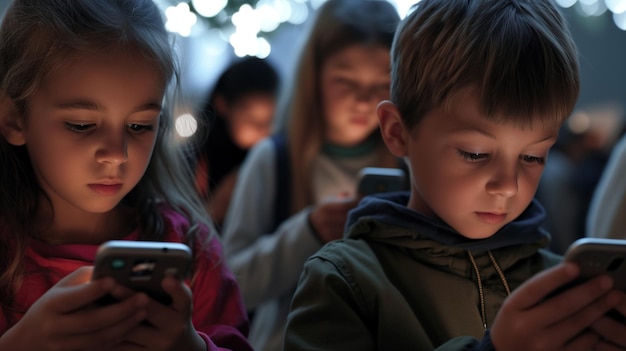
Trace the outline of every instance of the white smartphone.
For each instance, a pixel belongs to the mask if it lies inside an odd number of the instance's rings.
[[[135,290],[144,292],[151,297],[166,305],[171,304],[172,300],[169,294],[162,289],[161,284],[163,278],[170,274],[183,279],[187,278],[190,270],[192,257],[191,250],[187,245],[180,243],[145,241],[134,241],[114,240],[103,243],[97,250],[92,278],[93,280],[108,276],[112,277],[120,284]],[[114,302],[113,297],[106,297],[97,303],[106,304]]]
[[[405,180],[406,178],[404,170],[397,168],[366,167],[361,170],[358,175],[357,188],[357,194],[364,196],[384,192],[405,190]]]
[[[569,287],[583,282],[591,278],[601,274],[606,274],[612,277],[616,289],[626,292],[626,240],[618,239],[588,238],[583,238],[575,241],[569,246],[565,253],[564,257],[565,261],[575,262],[580,268],[580,276],[576,281],[558,290],[563,291]],[[626,323],[626,317],[616,310],[611,310],[606,315],[622,323]]]
[[[615,288],[626,292],[626,240],[618,239],[588,238],[583,238],[577,240],[570,245],[564,255],[565,260],[577,263],[581,271],[579,281],[588,279],[601,274],[606,274],[612,277],[614,281]]]

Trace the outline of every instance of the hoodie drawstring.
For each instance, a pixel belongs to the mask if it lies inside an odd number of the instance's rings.
[[[471,252],[467,251],[470,260],[474,269],[475,273],[477,277],[477,281],[481,306],[481,317],[483,324],[484,330],[487,330],[486,311],[484,293],[483,289],[481,276],[476,262]],[[505,289],[508,297],[511,292],[503,272],[501,268],[500,268],[491,251],[487,251],[489,257],[492,264],[496,270]]]

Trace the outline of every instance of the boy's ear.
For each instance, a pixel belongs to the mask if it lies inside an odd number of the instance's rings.
[[[400,114],[395,104],[394,105],[391,101],[385,100],[378,105],[377,112],[381,134],[385,143],[392,154],[397,157],[402,157],[407,155],[407,145],[409,134],[405,127]]]
[[[26,142],[23,131],[23,121],[15,105],[14,101],[3,93],[0,93],[0,134],[11,144],[17,146],[22,145]]]

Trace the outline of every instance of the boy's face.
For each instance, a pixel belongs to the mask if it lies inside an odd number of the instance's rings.
[[[117,50],[108,50],[77,57],[48,75],[33,95],[27,99],[27,114],[20,121],[21,129],[14,134],[13,143],[26,145],[39,185],[51,200],[57,221],[61,218],[81,217],[85,214],[105,213],[113,209],[122,199],[141,179],[150,160],[157,134],[161,103],[164,92],[164,82],[156,68],[139,55],[133,55]]]
[[[419,212],[442,219],[465,237],[479,239],[488,237],[520,215],[531,202],[538,185],[549,149],[555,143],[558,133],[558,127],[536,127],[523,129],[510,125],[497,124],[487,119],[479,108],[477,95],[473,90],[468,89],[461,92],[449,105],[447,110],[441,107],[427,113],[415,131],[406,131],[395,108],[390,102],[379,105],[379,116],[385,140],[391,151],[398,156],[407,156],[412,172],[412,192],[408,207]]]

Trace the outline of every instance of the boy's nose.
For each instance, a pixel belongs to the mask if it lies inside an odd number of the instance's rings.
[[[516,169],[506,170],[501,169],[491,178],[487,185],[487,189],[486,189],[489,194],[502,196],[505,197],[511,197],[517,193],[518,189],[518,175]]]

